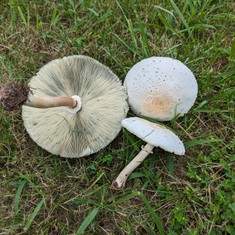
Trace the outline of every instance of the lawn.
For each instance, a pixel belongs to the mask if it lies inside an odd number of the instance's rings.
[[[184,234],[194,235],[199,234],[235,234],[235,175],[235,37],[235,4],[233,0],[158,0],[105,0],[54,0],[0,0],[0,82],[4,83],[11,80],[19,80],[27,83],[43,65],[54,59],[75,54],[89,55],[107,66],[123,81],[130,68],[139,61],[150,56],[166,56],[180,60],[192,70],[197,80],[199,88],[198,97],[194,106],[185,116],[163,124],[173,129],[185,143],[186,153],[183,157],[167,153],[158,148],[132,173],[124,189],[115,189],[110,185],[120,171],[140,150],[143,142],[125,130],[107,147],[96,154],[79,159],[66,159],[51,154],[40,148],[30,138],[23,126],[20,110],[8,113],[0,109],[0,234],[87,234],[167,234],[171,235]],[[130,110],[127,116],[135,116]]]

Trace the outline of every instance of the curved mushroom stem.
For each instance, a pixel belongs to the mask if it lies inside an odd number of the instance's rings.
[[[121,172],[115,180],[114,179],[113,186],[116,188],[120,188],[125,186],[126,181],[129,176],[141,163],[152,151],[154,147],[155,146],[148,143],[142,148],[142,149],[132,160]]]

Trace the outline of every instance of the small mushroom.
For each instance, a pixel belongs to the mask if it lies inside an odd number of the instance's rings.
[[[150,57],[139,62],[132,67],[127,74],[124,83],[126,89],[128,94],[128,100],[130,107],[135,114],[153,118],[160,121],[167,121],[172,120],[176,115],[183,116],[192,106],[197,98],[198,86],[195,77],[189,68],[180,61],[166,57]]]
[[[0,100],[3,106],[9,110],[23,103],[22,110],[22,116],[26,130],[34,141],[40,146],[53,154],[71,158],[75,158],[89,155],[98,151],[109,144],[117,135],[121,129],[121,121],[125,118],[128,108],[125,91],[118,77],[107,67],[90,57],[80,55],[76,55],[54,60],[42,67],[37,74],[29,81],[29,88],[19,88],[17,83],[11,94],[11,89],[8,87],[1,86],[0,93]],[[19,97],[22,90],[24,90],[24,96],[17,105],[16,101]],[[10,101],[13,104],[9,105]]]
[[[122,121],[122,126],[126,128],[127,130],[143,140],[147,143],[138,154],[133,159],[121,172],[115,180],[113,184],[115,188],[120,188],[125,186],[126,181],[128,177],[141,163],[152,151],[155,146],[163,149],[166,151],[179,155],[185,155],[185,150],[184,146],[182,142],[173,132],[166,128],[158,124],[150,122],[146,120],[136,117],[130,117],[132,118],[127,118]]]

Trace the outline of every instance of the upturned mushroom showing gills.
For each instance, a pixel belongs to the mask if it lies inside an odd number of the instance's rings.
[[[20,84],[14,84],[12,90],[14,91],[22,89],[25,96],[19,99],[20,103],[15,102],[18,96],[13,92],[13,96],[9,95],[11,90],[9,85],[1,86],[0,91],[0,99],[2,106],[9,110],[22,104],[22,117],[27,131],[33,140],[40,146],[53,154],[63,156],[61,157],[75,158],[93,154],[108,145],[117,135],[121,129],[121,122],[125,117],[128,110],[128,106],[124,89],[118,77],[107,67],[90,57],[80,55],[76,55],[54,60],[42,67],[37,74],[30,80],[28,88],[24,85],[19,88]]]
[[[152,118],[161,121],[168,121],[177,116],[182,116],[189,111],[196,99],[198,90],[197,82],[193,74],[189,68],[180,61],[166,57],[150,57],[139,62],[132,67],[127,74],[124,82],[128,95],[128,100],[130,107],[135,114]]]
[[[146,142],[147,143],[138,154],[132,160],[121,172],[115,180],[114,179],[113,186],[116,188],[120,188],[125,186],[126,181],[129,176],[141,163],[152,151],[154,147],[159,147],[166,151],[179,155],[185,155],[185,150],[184,146],[182,142],[173,132],[161,125],[154,123],[148,121],[137,117],[133,117],[131,118],[127,118],[122,121],[122,126],[126,128],[130,132]]]

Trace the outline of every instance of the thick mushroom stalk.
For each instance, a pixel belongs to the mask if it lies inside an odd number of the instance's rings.
[[[38,97],[33,95],[29,95],[29,97],[27,101],[26,102],[27,105],[32,107],[43,108],[58,107],[63,106],[67,106],[72,108],[76,106],[77,104],[76,100],[72,99],[74,98],[66,97],[45,97]]]
[[[47,108],[65,106],[71,108],[71,111],[76,110],[76,112],[80,110],[81,108],[81,100],[79,96],[65,97],[67,96],[53,97],[39,97],[33,94],[30,90],[28,86],[22,83],[12,82],[5,84],[0,87],[0,102],[4,109],[8,111],[10,111],[14,110],[18,108],[22,105],[25,105],[38,108]]]
[[[147,143],[142,149],[132,160],[120,173],[116,179],[114,180],[113,185],[116,188],[120,188],[125,186],[126,181],[131,173],[138,167],[141,163],[152,151],[154,147],[155,146]]]

